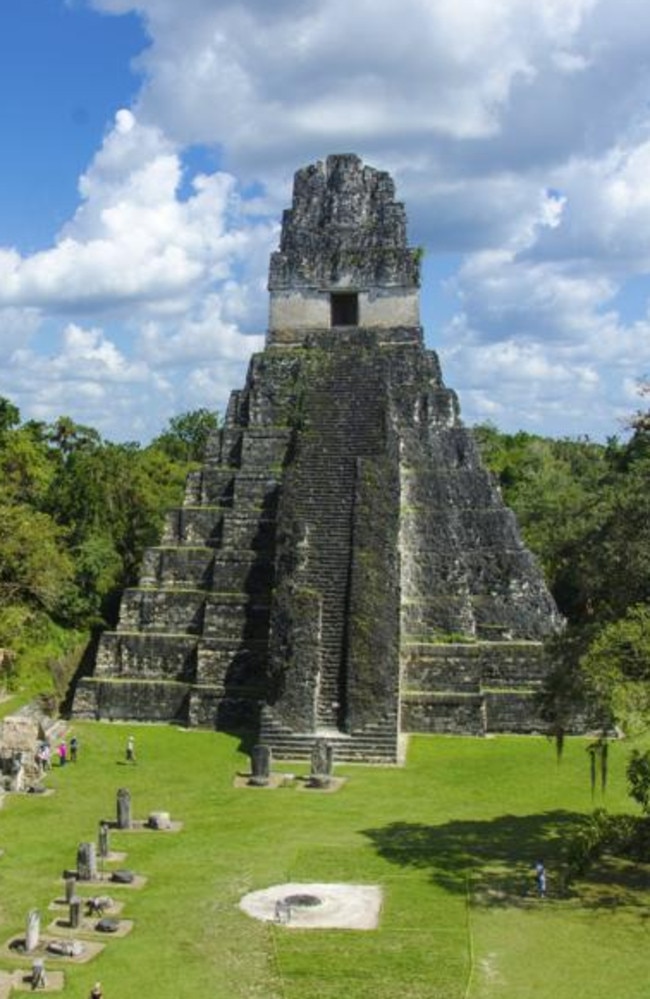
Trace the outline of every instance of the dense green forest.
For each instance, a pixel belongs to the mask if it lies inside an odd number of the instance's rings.
[[[498,479],[505,502],[515,510],[524,538],[541,562],[551,589],[566,622],[566,629],[551,643],[550,652],[556,667],[546,693],[546,711],[558,729],[569,726],[576,711],[586,711],[593,726],[605,730],[619,723],[629,732],[641,731],[650,720],[650,421],[647,414],[638,413],[630,420],[630,436],[624,440],[613,437],[604,445],[585,439],[548,439],[522,432],[512,435],[502,434],[489,425],[475,428],[484,459]]]
[[[174,418],[147,448],[134,443],[115,444],[102,439],[98,432],[63,416],[51,424],[34,421],[22,422],[18,408],[6,399],[0,400],[0,687],[20,688],[25,696],[46,692],[59,700],[94,631],[115,620],[120,590],[136,581],[138,566],[144,549],[158,540],[165,510],[180,502],[187,472],[200,457],[208,434],[217,424],[217,414],[202,409]]]

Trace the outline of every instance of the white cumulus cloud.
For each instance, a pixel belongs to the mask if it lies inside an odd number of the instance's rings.
[[[225,399],[227,379],[239,385],[249,350],[260,345],[266,314],[265,272],[294,169],[331,152],[353,151],[394,174],[410,218],[412,240],[446,261],[446,280],[456,294],[454,313],[428,335],[441,348],[448,382],[458,388],[468,418],[495,413],[512,428],[525,424],[567,433],[612,433],[611,420],[629,401],[628,384],[647,372],[650,287],[650,107],[650,11],[642,0],[382,0],[85,0],[102,15],[138,14],[149,39],[137,62],[143,81],[131,107],[120,108],[79,184],[79,206],[50,247],[28,256],[0,246],[0,320],[7,331],[5,356],[25,358],[55,390],[67,384],[64,358],[84,371],[93,352],[104,381],[84,382],[87,398],[111,380],[110,344],[117,369],[138,371],[162,408],[194,400]],[[190,151],[197,143],[209,148],[218,169],[192,173]],[[424,315],[436,314],[435,287],[423,289]],[[70,329],[96,339],[73,352]],[[40,363],[39,338],[54,344],[47,362]]]

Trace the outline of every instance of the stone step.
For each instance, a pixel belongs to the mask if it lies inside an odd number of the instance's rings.
[[[121,600],[118,632],[168,633],[175,634],[200,634],[202,630],[206,598],[206,592],[199,590],[166,590],[150,589],[125,589]]]
[[[222,543],[224,550],[231,552],[249,550],[269,553],[273,548],[275,543],[275,519],[251,513],[242,513],[238,511],[230,511],[224,514],[223,520]]]
[[[381,762],[396,763],[400,756],[399,738],[395,728],[391,726],[374,726],[365,730],[348,733],[342,732],[334,726],[320,725],[314,732],[293,732],[276,722],[267,712],[263,711],[262,716],[259,741],[271,747],[273,756],[279,759],[309,759],[315,742],[319,739],[325,739],[333,748],[335,761]]]
[[[256,640],[248,638],[244,641],[234,641],[230,639],[211,637],[201,641],[197,650],[196,683],[215,685],[221,694],[227,694],[235,690],[250,690],[251,683],[259,686],[257,700],[263,699],[268,652],[266,640]]]
[[[189,682],[196,676],[198,641],[195,636],[183,635],[106,632],[100,637],[94,674],[97,679],[154,679]]]
[[[208,547],[184,548],[155,547],[146,550],[141,568],[139,583],[141,587],[170,587],[209,588],[212,578],[215,550]]]
[[[247,640],[267,640],[270,610],[269,605],[242,599],[236,595],[230,596],[215,594],[209,597],[205,604],[203,619],[203,635],[204,639],[215,638]]]
[[[223,530],[223,519],[225,507],[215,506],[186,507],[170,510],[166,516],[161,542],[161,546],[197,546],[216,547],[220,544]]]
[[[232,518],[255,525],[261,521],[265,523],[274,523],[276,504],[270,502],[266,505],[240,502],[231,507],[218,506],[183,507],[170,511],[167,515],[161,542],[161,546],[198,546],[217,547],[224,543],[224,528],[228,520]]]
[[[274,584],[274,562],[270,556],[266,556],[262,553],[218,551],[215,555],[212,568],[211,589],[218,592],[246,593],[250,596],[270,593]]]
[[[184,505],[195,506],[205,505],[226,506],[231,505],[234,489],[234,471],[230,468],[214,466],[204,466],[200,469],[189,473],[186,482]]]

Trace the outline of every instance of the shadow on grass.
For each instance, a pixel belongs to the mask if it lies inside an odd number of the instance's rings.
[[[557,810],[529,816],[504,815],[488,821],[455,821],[437,826],[415,823],[396,822],[380,828],[363,830],[381,857],[399,866],[430,870],[431,881],[448,892],[466,895],[469,887],[474,904],[497,907],[542,905],[548,899],[578,900],[580,905],[616,908],[621,905],[648,906],[648,870],[611,859],[601,862],[590,877],[569,890],[566,886],[564,855],[568,840],[584,821],[584,814]],[[544,861],[547,873],[547,893],[545,900],[537,896],[534,866],[538,860]]]

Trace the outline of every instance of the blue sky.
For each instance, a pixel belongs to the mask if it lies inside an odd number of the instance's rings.
[[[118,106],[127,106],[138,93],[140,78],[131,68],[131,61],[146,44],[142,23],[136,15],[103,18],[82,4],[66,5],[58,0],[10,0],[0,6],[0,119],[4,134],[0,196],[0,238],[3,245],[14,245],[24,252],[31,252],[52,242],[57,231],[73,213],[78,202],[78,179],[93,157]]]
[[[424,0],[182,0],[2,0],[0,15],[0,392],[19,405],[23,417],[51,420],[64,413],[114,439],[149,439],[175,414],[200,406],[224,409],[229,391],[241,385],[250,353],[262,345],[267,312],[266,271],[296,168],[333,152],[357,152],[370,164],[393,173],[410,221],[411,243],[426,248],[422,309],[427,343],[440,353],[446,383],[457,390],[466,422],[490,419],[503,429],[602,438],[623,429],[625,417],[638,406],[637,383],[650,373],[650,8],[641,0]]]

